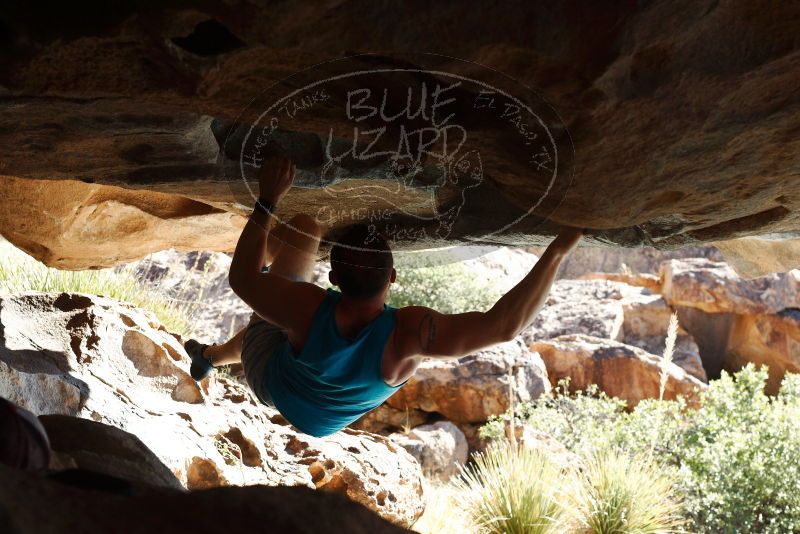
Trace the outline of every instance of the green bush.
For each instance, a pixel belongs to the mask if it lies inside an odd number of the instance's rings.
[[[551,434],[580,457],[587,458],[597,450],[616,447],[636,455],[649,455],[666,470],[676,470],[676,488],[683,500],[684,515],[690,520],[690,531],[706,533],[783,533],[800,532],[800,375],[787,375],[778,395],[771,398],[763,394],[768,372],[750,365],[734,375],[726,374],[711,383],[698,409],[689,409],[682,400],[670,401],[647,400],[638,404],[634,410],[625,412],[624,404],[595,391],[569,397],[562,387],[552,396],[517,407],[516,414],[528,425]],[[482,429],[482,435],[492,438],[499,437],[504,418],[496,418]]]
[[[394,307],[417,305],[430,307],[444,313],[458,313],[470,311],[484,311],[490,308],[501,295],[497,290],[474,275],[469,268],[460,263],[447,263],[439,265],[427,265],[423,257],[415,258],[405,254],[397,267],[398,276],[396,282],[392,285],[387,302]]]

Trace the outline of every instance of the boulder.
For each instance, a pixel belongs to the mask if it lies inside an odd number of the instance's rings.
[[[413,377],[386,402],[396,410],[417,409],[427,412],[435,412],[456,423],[485,421],[492,415],[503,413],[509,406],[510,388],[511,384],[517,401],[529,400],[549,391],[550,387],[544,365],[538,354],[528,351],[520,338],[458,359],[428,359],[422,363]]]
[[[154,486],[138,487],[133,494],[84,489],[70,484],[17,470],[0,465],[0,532],[18,534],[33,534],[67,532],[77,534],[94,534],[100,532],[116,532],[124,534],[143,534],[155,532],[216,532],[230,530],[240,532],[252,531],[307,534],[348,532],[358,534],[384,533],[389,534],[411,532],[385,520],[363,506],[339,495],[314,491],[304,487],[269,487],[261,486],[216,488],[205,491],[187,493]]]
[[[630,345],[635,346],[657,356],[663,356],[665,348],[670,318],[674,312],[660,295],[650,295],[645,291],[631,294],[622,302],[623,316],[622,334],[616,339]],[[678,330],[671,361],[702,382],[707,382],[708,378],[701,359],[699,347],[693,338],[680,324]]]
[[[778,392],[782,380],[786,372],[800,373],[800,309],[787,309],[777,314],[757,315],[737,315],[732,324],[727,348],[728,353],[723,366],[730,371],[737,371],[749,363],[768,366],[769,377],[766,389],[771,395]]]
[[[389,439],[409,452],[422,466],[423,473],[426,478],[445,482],[458,473],[461,466],[467,463],[468,455],[468,445],[465,435],[456,425],[448,421],[440,421],[429,425],[422,425],[414,428],[408,432],[390,434]]]
[[[793,271],[748,280],[740,278],[729,265],[723,262],[716,262],[696,258],[681,260],[672,260],[662,263],[661,274],[663,282],[663,296],[672,307],[682,306],[696,308],[708,313],[718,313],[755,314],[776,313],[786,308],[800,307],[800,271]]]
[[[387,432],[414,428],[424,424],[427,421],[429,414],[419,409],[407,409],[401,410],[393,408],[388,404],[384,403],[366,414],[349,426],[352,428],[373,433],[382,434]]]
[[[583,280],[605,280],[624,283],[632,286],[643,287],[653,293],[661,293],[661,280],[657,275],[648,273],[621,273],[591,272],[583,275],[576,278]]]
[[[208,251],[183,253],[172,249],[151,254],[139,261],[125,264],[117,269],[134,273],[137,279],[146,281],[157,293],[178,301],[191,303],[192,318],[189,335],[200,342],[208,344],[223,343],[248,324],[252,311],[230,288],[228,280],[231,258],[228,254]]]
[[[639,348],[614,341],[580,334],[562,336],[532,344],[530,349],[539,352],[547,367],[548,377],[553,385],[564,379],[569,379],[569,391],[583,390],[594,383],[608,395],[625,400],[629,407],[634,407],[640,400],[659,397],[660,377],[662,370],[668,374],[664,398],[673,399],[680,395],[691,401],[697,400],[698,394],[706,388],[705,384],[687,373],[674,363],[663,364],[662,359]]]
[[[714,246],[722,253],[726,262],[743,278],[756,278],[766,276],[772,273],[785,272],[798,267],[797,260],[800,255],[800,239],[781,236],[764,236],[764,238],[758,237],[751,237],[715,242]]]
[[[141,189],[135,190],[76,181],[31,180],[0,176],[0,198],[9,200],[0,202],[1,235],[37,259],[52,267],[75,270],[107,267],[139,259],[151,252],[169,248],[184,250],[232,251],[246,221],[244,217],[181,196]]]
[[[60,415],[42,415],[39,419],[47,432],[52,451],[51,468],[58,469],[79,468],[127,480],[159,487],[181,490],[184,488],[167,466],[134,435],[109,425],[76,417]]]
[[[601,338],[616,339],[621,336],[624,319],[622,299],[638,290],[623,283],[600,280],[558,280],[552,287],[544,306],[531,323],[521,334],[524,341],[529,345],[535,341],[549,339],[568,334],[583,334]]]
[[[12,296],[0,296],[0,319],[4,334],[0,346],[0,394],[36,413],[74,415],[112,425],[138,437],[188,489],[203,489],[232,484],[301,485],[344,494],[399,524],[410,525],[422,512],[422,474],[418,464],[407,452],[381,437],[349,429],[324,439],[309,437],[292,428],[277,412],[258,403],[244,385],[217,374],[197,385],[188,374],[189,359],[177,338],[163,329],[151,315],[124,303],[91,295],[25,293]]]
[[[564,335],[580,334],[617,341],[632,345],[657,355],[663,354],[669,321],[673,310],[660,295],[643,286],[634,286],[623,282],[598,277],[584,280],[559,280],[554,284],[545,305],[521,335],[530,346],[536,342],[555,338]],[[708,381],[697,345],[687,332],[681,328],[672,360],[701,381]]]

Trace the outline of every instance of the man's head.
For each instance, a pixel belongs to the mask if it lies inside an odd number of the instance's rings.
[[[367,225],[359,224],[347,228],[331,249],[331,270],[329,277],[331,283],[338,286],[344,295],[357,300],[367,300],[377,297],[385,298],[388,287],[396,278],[391,250],[385,239],[370,231]]]

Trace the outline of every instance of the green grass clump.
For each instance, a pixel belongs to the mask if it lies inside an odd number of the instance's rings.
[[[565,511],[559,502],[563,475],[561,468],[539,451],[531,448],[520,448],[515,452],[511,445],[505,442],[496,442],[485,451],[474,456],[474,464],[463,468],[459,476],[453,483],[460,495],[460,505],[470,520],[480,531],[495,534],[546,534],[563,532],[562,524],[566,516]]]
[[[160,294],[136,278],[132,270],[124,268],[75,271],[66,271],[48,267],[6,242],[0,242],[0,293],[10,294],[29,291],[52,293],[83,293],[103,296],[129,303],[139,308],[152,312],[155,316],[169,331],[183,335],[189,332],[191,323],[190,318],[195,304],[174,300]]]
[[[582,461],[581,469],[576,473],[574,490],[566,492],[569,512],[573,520],[573,531],[589,534],[667,534],[675,532],[684,524],[680,499],[674,497],[676,482],[671,472],[643,455],[630,455],[618,450],[606,450],[597,452]]]

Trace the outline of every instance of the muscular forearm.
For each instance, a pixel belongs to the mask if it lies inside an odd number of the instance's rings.
[[[551,287],[556,277],[558,269],[566,254],[561,248],[551,244],[542,255],[528,275],[500,299],[487,313],[491,325],[507,339],[513,338],[524,328],[531,323],[537,313],[545,303]]]
[[[237,244],[230,268],[229,281],[232,288],[236,292],[248,278],[258,275],[261,271],[267,243],[268,232],[271,215],[255,211],[250,217],[242,232]]]

